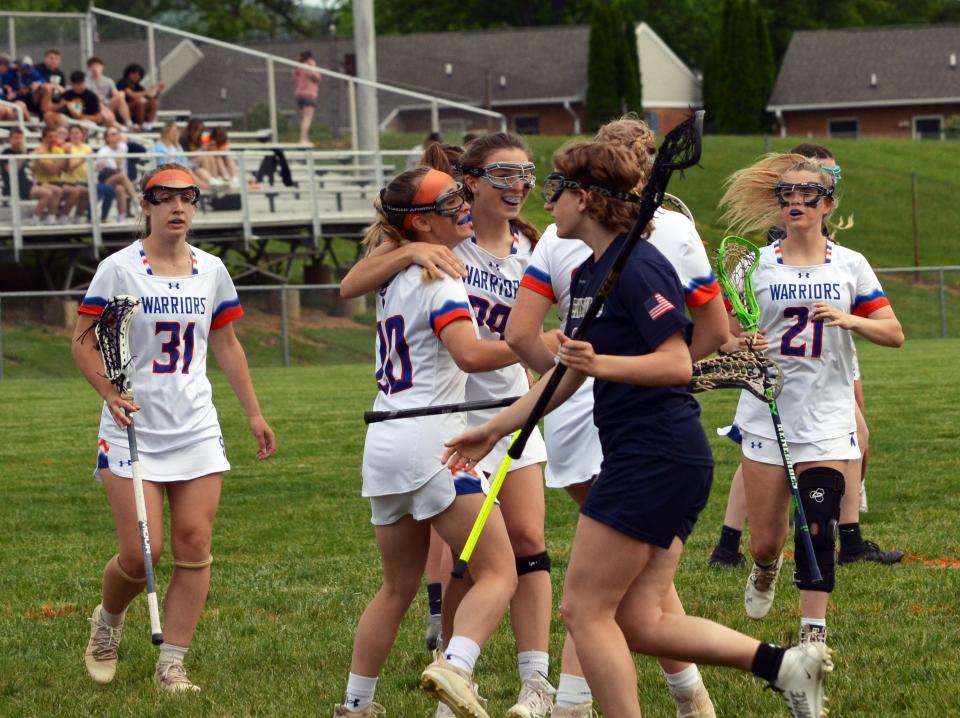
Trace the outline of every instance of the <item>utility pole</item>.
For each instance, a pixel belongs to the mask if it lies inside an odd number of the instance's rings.
[[[359,79],[377,81],[376,40],[373,0],[353,0],[353,24],[357,75]],[[377,89],[366,85],[357,84],[357,106],[358,146],[360,150],[378,153],[372,158],[364,158],[363,162],[371,162],[377,166],[381,164],[379,154],[379,121]]]

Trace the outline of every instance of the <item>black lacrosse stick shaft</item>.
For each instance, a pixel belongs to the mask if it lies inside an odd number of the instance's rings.
[[[703,111],[698,111],[671,131],[665,138],[657,154],[650,178],[642,191],[638,216],[614,260],[608,273],[571,338],[575,340],[585,336],[593,324],[618,279],[631,253],[662,202],[667,185],[674,170],[690,167],[699,161],[701,146]],[[521,456],[526,444],[567,370],[565,364],[557,363],[548,382],[521,428],[521,432],[508,451],[511,458],[517,459]],[[692,135],[689,157],[677,157],[678,152],[673,151],[673,145]]]

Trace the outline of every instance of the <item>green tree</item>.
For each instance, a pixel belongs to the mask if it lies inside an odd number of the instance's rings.
[[[618,54],[621,59],[618,63],[618,93],[621,99],[621,107],[624,112],[633,111],[642,116],[643,110],[641,72],[636,35],[636,24],[621,3],[617,5],[617,20],[619,32],[621,39],[621,49]]]
[[[593,131],[606,122],[620,115],[621,111],[621,99],[617,84],[616,63],[618,59],[616,51],[622,44],[623,32],[611,32],[615,22],[612,9],[606,2],[596,2],[591,20],[591,26],[588,55],[586,103],[588,119],[588,128]]]

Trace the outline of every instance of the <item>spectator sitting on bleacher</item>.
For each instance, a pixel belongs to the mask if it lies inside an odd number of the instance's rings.
[[[20,200],[37,200],[33,215],[30,220],[32,224],[55,224],[61,197],[60,188],[53,185],[40,185],[33,182],[28,173],[28,161],[23,159],[9,161],[16,163],[17,170],[16,174],[18,182],[18,195]],[[0,152],[3,155],[27,155],[24,132],[18,128],[12,128],[9,133],[9,147]],[[2,195],[8,198],[11,194],[11,181],[8,162],[0,162],[0,174],[3,186]]]
[[[80,193],[76,187],[64,185],[63,180],[63,172],[67,169],[68,159],[45,159],[41,158],[32,160],[31,165],[36,183],[42,186],[48,186],[59,187],[61,193],[60,198],[61,203],[57,216],[57,221],[62,224],[69,223],[69,216],[77,203]],[[43,127],[41,140],[34,151],[35,155],[65,155],[62,139],[59,135],[58,128]]]
[[[201,152],[210,141],[210,135],[204,131],[205,127],[202,119],[192,117],[188,122],[180,140],[181,147],[186,152],[192,153]],[[215,158],[198,155],[190,156],[188,166],[196,177],[203,180],[208,187],[222,183],[218,180],[214,181],[212,172],[215,168]],[[204,187],[198,183],[198,186]]]
[[[97,152],[97,160],[95,164],[98,174],[98,182],[102,182],[115,190],[119,215],[116,220],[123,221],[128,217],[129,204],[136,196],[133,184],[124,169],[125,157],[129,150],[127,143],[122,141],[120,131],[116,128],[108,128],[105,133],[105,144]]]
[[[130,63],[124,70],[122,78],[116,84],[117,90],[123,93],[128,106],[131,119],[135,126],[150,130],[156,118],[159,107],[159,96],[166,86],[161,80],[146,88],[140,83],[146,75],[144,68],[140,64]]]
[[[153,152],[159,155],[156,159],[157,163],[176,163],[188,167],[195,183],[202,189],[207,189],[211,186],[209,182],[210,174],[202,170],[195,170],[183,152],[180,140],[181,133],[177,124],[172,121],[164,124],[161,131],[160,136],[153,146]]]
[[[0,55],[0,99],[13,103],[20,107],[24,115],[24,120],[29,119],[30,115],[25,103],[18,98],[16,90],[19,86],[19,77],[8,56]],[[4,121],[17,120],[18,116],[15,109],[5,105],[0,105],[0,120]]]
[[[83,71],[77,70],[70,74],[70,89],[62,93],[59,101],[47,100],[45,107],[44,120],[48,126],[65,125],[71,120],[76,121],[85,121],[100,124],[102,120],[101,105],[96,93],[85,86],[85,75]]]
[[[37,99],[44,112],[47,111],[45,103],[49,101],[58,102],[65,89],[66,83],[64,71],[60,66],[62,58],[59,50],[55,48],[48,48],[44,54],[44,61],[35,67],[36,71],[44,80]]]
[[[106,126],[119,126],[123,131],[132,124],[129,109],[124,96],[117,88],[114,80],[104,74],[104,61],[95,55],[87,60],[86,86],[96,94],[101,103],[102,123]]]
[[[239,179],[236,167],[231,156],[227,155],[217,155],[211,157],[213,163],[211,171],[212,179],[211,184],[216,187],[226,184],[233,188],[239,187]],[[211,130],[209,142],[204,147],[205,151],[218,152],[228,152],[230,148],[227,128],[218,125]]]
[[[68,139],[64,146],[65,152],[70,156],[61,176],[64,186],[75,187],[78,192],[78,197],[75,207],[75,216],[78,222],[85,220],[90,204],[89,189],[87,180],[89,173],[85,156],[92,154],[93,150],[86,142],[86,132],[82,126],[74,124],[69,127],[68,134]]]
[[[22,56],[17,64],[18,84],[14,89],[18,100],[22,102],[30,115],[42,119],[41,105],[38,98],[42,91],[44,79],[34,67],[30,56]]]

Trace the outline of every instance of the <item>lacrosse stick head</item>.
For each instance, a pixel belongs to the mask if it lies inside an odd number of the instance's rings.
[[[672,171],[684,170],[697,164],[700,159],[702,148],[702,142],[704,111],[700,110],[693,113],[685,120],[674,128],[666,135],[656,151],[654,162],[654,172],[658,169],[664,169]]]
[[[679,212],[689,219],[691,222],[695,222],[693,214],[684,202],[679,198],[674,195],[664,192],[663,199],[662,207]]]
[[[688,386],[690,391],[696,393],[725,388],[740,389],[745,390],[762,401],[778,398],[783,385],[783,375],[778,363],[756,352],[743,351],[731,354],[720,355],[694,363],[692,378]]]
[[[140,299],[127,295],[115,295],[108,300],[95,326],[95,333],[104,365],[105,375],[121,394],[127,396],[132,396],[133,360],[129,344],[129,326],[140,305]]]
[[[736,236],[727,236],[722,240],[717,259],[717,277],[723,291],[731,305],[733,312],[745,331],[756,331],[760,317],[760,309],[752,285],[752,277],[760,257],[760,250],[746,239]]]

